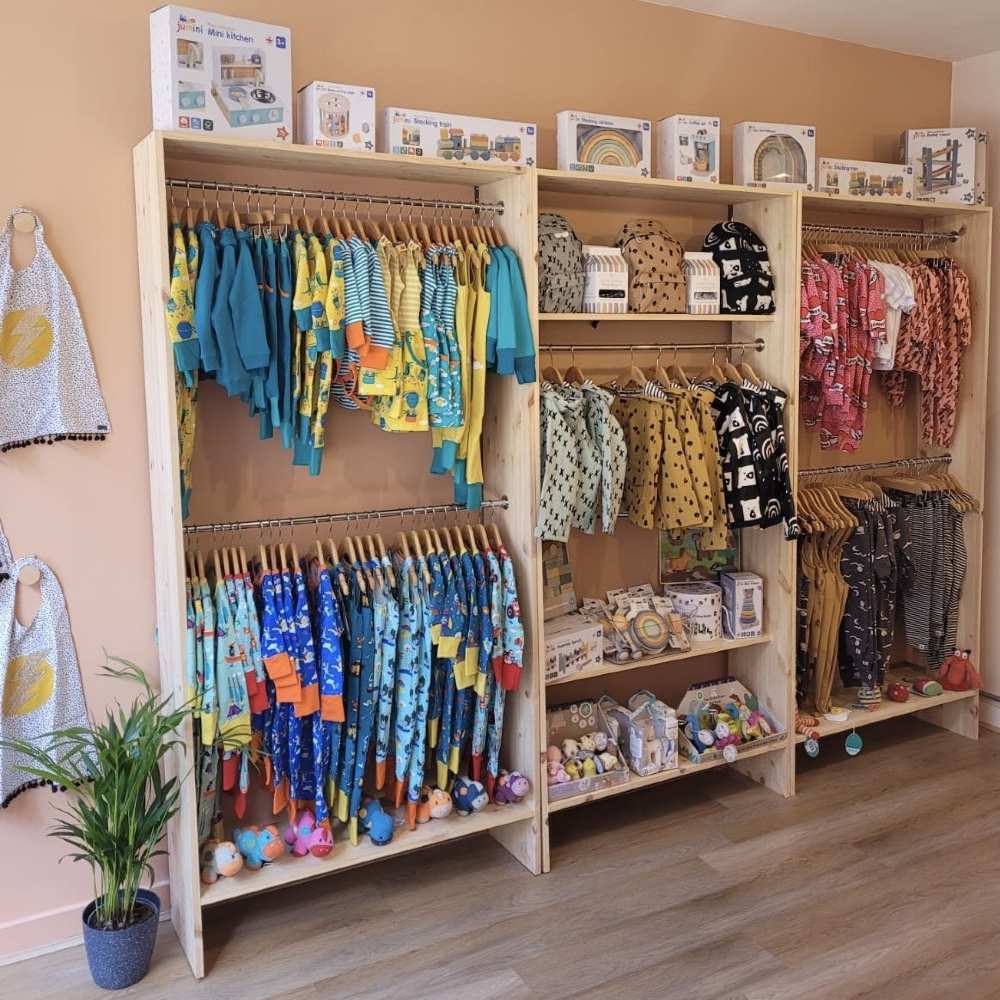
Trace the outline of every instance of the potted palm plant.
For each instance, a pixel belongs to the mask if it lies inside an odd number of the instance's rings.
[[[135,664],[111,656],[104,668],[105,674],[139,683],[141,691],[127,708],[115,701],[99,724],[61,729],[33,742],[1,740],[2,748],[24,755],[24,770],[42,782],[69,790],[69,796],[49,833],[73,848],[66,856],[90,865],[94,881],[94,900],[82,911],[83,933],[89,967],[95,984],[106,989],[120,989],[138,982],[148,971],[155,942],[161,902],[152,889],[140,887],[145,877],[152,885],[152,858],[165,852],[159,847],[167,824],[178,808],[180,784],[177,776],[163,780],[160,766],[165,755],[182,742],[179,727],[193,706],[171,706],[171,697],[161,697],[150,685],[143,671]]]

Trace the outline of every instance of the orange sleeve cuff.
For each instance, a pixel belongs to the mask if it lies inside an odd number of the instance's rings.
[[[301,718],[305,716],[310,715],[318,711],[320,707],[320,701],[318,685],[312,684],[301,688],[301,699],[295,706],[294,710],[296,717]]]
[[[348,346],[360,352],[360,348],[364,345],[366,340],[362,322],[356,321],[345,325],[345,336]]]
[[[385,347],[370,345],[366,348],[359,349],[359,354],[363,361],[363,366],[376,370],[381,370],[385,368],[389,359],[389,349]]]
[[[263,661],[269,677],[277,684],[282,679],[288,677],[294,673],[290,658],[287,653],[281,653],[264,658]]]
[[[324,721],[335,722],[341,722],[345,721],[345,715],[343,699],[341,695],[323,695],[320,700],[321,702],[321,718]]]

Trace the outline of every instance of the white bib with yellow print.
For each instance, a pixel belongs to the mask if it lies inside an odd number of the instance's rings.
[[[63,439],[84,440],[103,439],[111,428],[77,302],[72,289],[45,243],[41,221],[30,209],[18,208],[13,211],[0,235],[0,451]],[[14,272],[10,253],[14,216],[25,213],[34,215],[36,253],[30,265]]]

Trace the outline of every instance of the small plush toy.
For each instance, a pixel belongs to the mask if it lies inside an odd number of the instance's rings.
[[[583,757],[581,768],[581,773],[582,777],[594,777],[597,773],[597,766],[593,756]]]
[[[570,777],[564,765],[558,762],[550,761],[548,764],[548,779],[547,783],[550,785],[562,783],[569,781]]]
[[[567,759],[577,756],[580,750],[580,744],[574,739],[567,738],[562,741],[561,747],[564,758]]]
[[[619,769],[620,765],[615,755],[606,751],[600,753],[597,759],[599,760],[604,772]]]
[[[440,789],[423,786],[418,804],[416,820],[420,824],[428,822],[432,819],[444,819],[453,811],[452,799],[448,793]]]
[[[517,771],[508,772],[502,769],[499,774],[494,794],[494,801],[501,804],[519,803],[530,791],[530,783],[524,775]]]
[[[271,862],[282,856],[285,850],[278,828],[272,824],[261,829],[256,826],[235,829],[233,840],[244,860],[245,866],[251,870],[258,870],[266,863]]]
[[[582,773],[581,762],[577,757],[567,761],[562,765],[564,772],[567,776],[567,780],[576,780],[580,778]]]
[[[358,815],[359,829],[363,832],[367,832],[372,843],[377,846],[384,846],[392,840],[394,830],[392,818],[384,811],[381,801],[377,799],[366,799],[359,810]]]
[[[598,730],[590,734],[595,744],[595,749],[597,753],[602,753],[606,751],[608,746],[608,737],[606,733]]]
[[[213,884],[221,877],[233,877],[241,871],[244,865],[243,858],[233,842],[210,840],[203,847],[201,853],[201,882],[206,885]]]
[[[547,761],[549,762],[562,763],[563,755],[559,747],[552,745],[547,748]]]
[[[484,808],[488,802],[488,796],[484,786],[479,782],[459,776],[455,781],[452,792],[452,798],[456,813],[461,816],[467,816]]]
[[[592,753],[596,752],[596,741],[592,733],[589,733],[582,735],[579,741],[579,750],[586,753]]]
[[[332,851],[333,843],[331,832],[325,827],[316,823],[314,815],[309,809],[299,814],[294,824],[289,824],[284,831],[283,838],[293,856],[300,857],[310,854],[315,857],[325,857]]]
[[[947,658],[940,668],[939,673],[940,683],[945,690],[954,691],[977,690],[982,688],[981,676],[970,659],[971,650],[955,650],[951,656]]]

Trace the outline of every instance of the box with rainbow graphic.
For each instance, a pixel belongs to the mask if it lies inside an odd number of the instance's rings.
[[[647,120],[574,111],[562,111],[557,114],[558,169],[630,176],[649,177],[651,173],[651,122]]]

